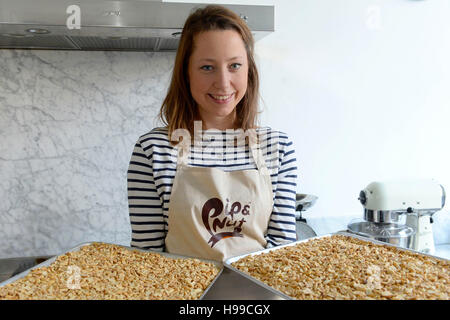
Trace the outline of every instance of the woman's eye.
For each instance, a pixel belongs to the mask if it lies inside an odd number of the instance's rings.
[[[237,70],[243,65],[239,63],[234,63],[230,65],[230,68],[233,70]],[[205,65],[200,68],[200,69],[206,71],[211,71],[213,70],[213,66],[209,65]]]
[[[232,69],[237,70],[242,66],[240,63],[234,63],[230,66],[232,66]]]

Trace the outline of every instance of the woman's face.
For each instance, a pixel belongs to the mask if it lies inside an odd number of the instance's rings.
[[[194,37],[194,46],[192,54],[189,61],[189,67],[188,69],[191,93],[198,106],[198,110],[203,121],[210,122],[217,124],[222,120],[226,121],[234,117],[236,106],[244,96],[247,89],[248,71],[247,53],[241,36],[235,30],[217,30],[215,31],[209,31],[198,34]]]

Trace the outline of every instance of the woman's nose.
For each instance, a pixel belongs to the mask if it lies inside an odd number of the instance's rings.
[[[220,68],[216,74],[214,86],[219,89],[227,88],[230,86],[231,80],[231,75],[229,71],[225,68]]]

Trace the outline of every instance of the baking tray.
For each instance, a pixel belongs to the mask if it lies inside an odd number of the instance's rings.
[[[419,255],[426,256],[445,261],[450,261],[447,259],[428,254],[422,253],[418,251],[401,247],[381,241],[375,240],[368,238],[344,231],[340,231],[338,232],[324,235],[293,242],[275,247],[254,252],[247,254],[236,256],[228,259],[224,262],[224,266],[229,269],[254,282],[264,288],[288,300],[294,300],[294,298],[287,295],[281,291],[277,290],[261,281],[255,278],[244,272],[239,270],[231,265],[233,263],[247,256],[257,255],[284,248],[285,247],[294,246],[300,243],[308,242],[309,241],[333,236],[334,235],[341,235],[350,237],[355,238],[360,240],[390,247],[393,247],[403,251],[407,251],[412,252]]]
[[[211,263],[215,265],[220,268],[219,272],[210,284],[205,290],[199,299],[201,300],[213,285],[218,278],[221,274],[223,270],[223,263],[216,261],[197,258],[180,255],[172,254],[165,252],[154,251],[150,250],[146,250],[138,248],[125,246],[111,243],[94,241],[92,242],[88,242],[82,243],[60,254],[49,259],[26,270],[0,283],[0,287],[2,287],[26,276],[31,270],[36,269],[42,267],[46,267],[52,264],[58,257],[70,252],[74,252],[79,251],[82,247],[90,245],[96,243],[100,243],[104,244],[113,245],[130,250],[134,250],[146,253],[155,253],[169,258],[182,259],[196,259],[205,262]]]

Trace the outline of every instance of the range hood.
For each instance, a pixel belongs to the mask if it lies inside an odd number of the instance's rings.
[[[172,52],[177,50],[179,39],[185,20],[195,8],[204,6],[207,4],[166,2],[151,0],[86,0],[82,1],[68,0],[0,0],[0,48],[7,49],[79,50],[83,51],[98,50]],[[246,21],[254,36],[256,41],[274,31],[274,6],[248,5],[222,5],[234,11]]]

